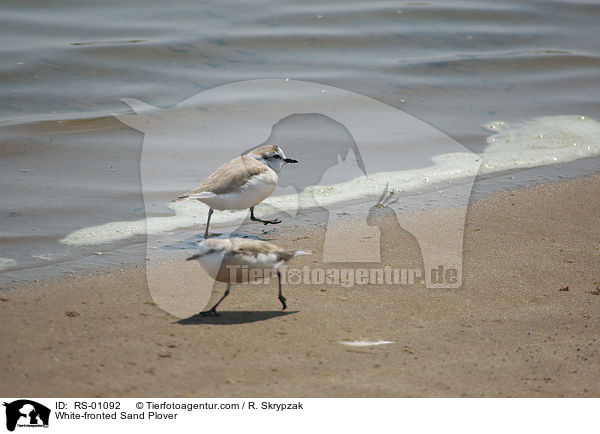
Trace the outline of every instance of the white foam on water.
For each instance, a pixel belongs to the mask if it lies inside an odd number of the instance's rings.
[[[340,341],[339,344],[355,347],[375,346],[396,343],[392,341],[382,340],[373,341],[362,340],[358,341]]]
[[[371,196],[379,196],[387,184],[396,191],[413,191],[444,182],[476,175],[478,163],[482,159],[475,153],[450,153],[436,156],[432,158],[433,165],[428,167],[396,172],[382,172],[358,177],[348,181],[331,185],[318,185],[305,189],[315,193],[315,199],[321,207],[331,208],[335,205],[353,200]]]
[[[62,254],[54,253],[41,253],[39,254],[32,254],[31,257],[37,259],[45,261],[55,261],[60,260],[66,258],[66,256]]]
[[[332,185],[321,185],[309,187],[305,190],[313,192],[316,201],[323,207],[330,208],[339,203],[370,196],[379,196],[384,187],[389,183],[397,190],[410,191],[444,181],[473,175],[473,162],[479,158],[476,154],[456,153],[437,156],[433,158],[433,165],[429,167],[399,172],[390,172],[378,173],[353,179],[349,181]],[[81,229],[73,232],[59,241],[64,244],[74,246],[93,245],[130,238],[136,235],[158,234],[182,228],[201,226],[205,224],[207,219],[208,207],[196,199],[169,203],[169,208],[175,211],[175,216],[153,217],[136,221],[118,221]],[[228,212],[215,212],[211,218],[211,227],[240,225],[248,214],[248,210]],[[298,206],[298,194],[285,194],[277,196],[272,196],[263,202],[295,216]]]
[[[13,267],[18,263],[13,259],[8,258],[0,257],[0,270],[2,270]]]
[[[582,158],[600,155],[600,123],[595,120],[581,116],[554,116],[537,118],[514,125],[500,121],[488,123],[485,128],[494,132],[487,139],[488,146],[481,155],[483,159],[480,173],[489,173],[517,168],[527,168],[567,162]]]
[[[582,158],[600,155],[600,123],[595,120],[581,116],[553,116],[538,118],[513,125],[500,121],[488,123],[485,128],[493,132],[487,139],[488,145],[481,154],[469,153],[454,153],[438,155],[432,158],[432,166],[403,171],[379,173],[360,176],[348,181],[330,185],[326,183],[327,171],[323,177],[324,184],[306,188],[312,193],[321,207],[332,208],[337,204],[372,196],[379,196],[387,183],[397,191],[413,191],[437,184],[450,182],[474,175],[475,162],[482,161],[479,173],[490,173],[519,168],[527,168],[567,162]],[[190,200],[172,203],[168,206],[175,211],[175,216],[153,217],[136,221],[120,221],[84,228],[73,232],[59,241],[64,244],[74,246],[93,245],[130,238],[136,235],[158,234],[182,228],[203,226],[207,218],[208,207],[198,201]],[[295,194],[283,194],[271,197],[263,202],[295,216],[299,197]],[[210,225],[218,226],[241,224],[248,214],[248,210],[232,212],[214,212]]]

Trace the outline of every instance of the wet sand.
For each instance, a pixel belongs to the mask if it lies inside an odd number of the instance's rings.
[[[283,289],[288,301],[288,311],[281,312],[274,287],[235,287],[222,305],[222,317],[178,319],[155,307],[148,292],[143,265],[50,281],[16,291],[0,293],[2,381],[0,392],[3,396],[167,396],[188,397],[268,396],[333,397],[449,396],[524,396],[529,397],[600,396],[600,338],[597,331],[600,327],[600,174],[581,179],[495,194],[474,203],[468,210],[464,249],[464,286],[456,290],[433,290],[422,287],[362,286],[289,286]],[[317,249],[324,235],[317,230],[309,233],[276,234],[277,243],[306,250]],[[371,347],[348,347],[339,341],[391,340],[390,344]],[[298,257],[293,266],[314,265],[315,257]],[[223,287],[219,287],[211,302],[221,295]],[[340,239],[340,247],[352,248]]]

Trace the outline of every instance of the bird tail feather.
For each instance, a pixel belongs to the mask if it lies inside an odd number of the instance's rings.
[[[212,198],[216,196],[214,193],[210,192],[200,192],[198,193],[191,193],[193,194],[187,193],[179,196],[175,199],[172,201],[174,202],[186,200],[191,199],[207,199]]]
[[[193,255],[187,258],[186,261],[188,261],[195,260],[201,257],[201,255],[200,254],[196,254],[194,255]]]

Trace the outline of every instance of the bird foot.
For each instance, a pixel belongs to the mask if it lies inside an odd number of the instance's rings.
[[[204,317],[209,316],[219,316],[221,315],[217,313],[216,310],[212,309],[211,310],[200,312],[199,315]]]
[[[209,234],[205,234],[205,239],[216,237],[218,237],[222,235],[222,233],[211,233]]]
[[[265,220],[255,217],[253,208],[254,207],[250,208],[250,220],[252,221],[261,222],[265,225],[270,224],[277,224],[281,223],[281,220],[277,219],[271,220]]]
[[[277,219],[273,220],[265,220],[254,217],[253,219],[251,216],[251,220],[254,221],[263,223],[264,225],[273,224],[277,224],[281,223],[281,220]]]
[[[286,299],[283,297],[279,298],[279,299],[282,305],[282,310],[285,310],[287,308]]]

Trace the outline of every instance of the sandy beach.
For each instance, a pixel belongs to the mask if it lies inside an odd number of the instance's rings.
[[[274,286],[235,287],[221,306],[221,317],[177,319],[154,306],[146,285],[144,264],[41,282],[32,287],[0,292],[2,379],[0,393],[4,396],[126,397],[131,396],[222,397],[270,396],[323,397],[600,397],[600,354],[598,330],[600,326],[600,175],[493,195],[472,204],[468,209],[464,243],[464,286],[455,290],[427,289],[423,286],[285,286],[289,309],[282,313]],[[322,242],[322,230],[287,232],[270,237],[279,244],[312,251]],[[360,340],[392,342],[380,346],[350,347],[339,342]],[[314,256],[297,257],[294,266],[316,265]],[[218,286],[211,303],[222,294],[223,286]]]

